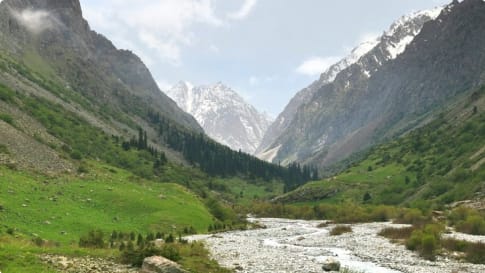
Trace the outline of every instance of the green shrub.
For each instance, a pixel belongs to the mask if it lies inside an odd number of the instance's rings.
[[[330,235],[334,236],[343,235],[341,234],[352,232],[352,228],[350,226],[346,225],[337,225],[330,231]]]
[[[179,250],[174,246],[172,245],[164,245],[160,253],[161,255],[162,256],[166,258],[176,262],[180,260],[181,258]]]
[[[81,174],[82,173],[87,173],[89,172],[89,168],[88,168],[87,164],[83,163],[81,163],[78,168],[77,171],[77,172]]]
[[[452,178],[454,182],[463,182],[467,180],[471,175],[471,172],[461,167],[460,167],[453,173]]]
[[[435,224],[427,224],[424,228],[413,231],[410,237],[406,242],[406,249],[418,251],[420,255],[426,259],[434,260],[437,253],[440,247],[441,243],[441,235],[444,229],[443,225]]]
[[[0,84],[0,100],[7,102],[13,102],[13,100],[15,93],[11,90],[4,86],[5,85]]]
[[[409,210],[404,210],[399,213],[394,222],[397,223],[405,224],[418,225],[423,225],[428,222],[429,222],[429,217],[424,216],[421,210],[417,209],[407,209]]]
[[[166,239],[165,237],[165,242],[168,243],[174,243],[175,241],[175,240],[174,236],[170,233],[167,237]]]
[[[378,235],[391,239],[408,239],[416,228],[413,226],[409,227],[397,228],[393,228],[391,227],[382,229],[378,234]]]
[[[76,150],[77,151],[74,151],[70,153],[70,157],[75,160],[80,160],[82,159],[82,155],[81,152],[80,152]]]
[[[236,215],[235,214],[232,210],[225,206],[215,199],[211,198],[206,201],[206,205],[209,210],[213,216],[214,216],[219,220],[223,222],[226,221],[231,221],[236,219]]]
[[[451,211],[448,217],[449,223],[449,224],[453,226],[465,220],[471,215],[476,215],[479,213],[478,212],[470,208],[464,207],[459,207]]]
[[[466,218],[466,220],[461,222],[456,225],[456,230],[462,232],[475,235],[485,235],[485,221],[481,216],[477,215],[471,215]]]
[[[431,234],[424,234],[421,240],[421,249],[420,254],[425,258],[430,260],[434,260],[438,246],[438,239],[434,236]]]
[[[375,221],[381,222],[388,221],[396,216],[395,209],[391,208],[393,207],[385,206],[376,206],[370,213],[370,220]]]
[[[2,120],[7,123],[11,125],[15,124],[14,123],[14,120],[13,119],[10,115],[2,113],[0,113],[0,120]]]
[[[316,226],[319,228],[321,228],[328,227],[328,223],[327,222],[324,222],[320,223]]]
[[[350,202],[343,204],[339,206],[333,206],[334,212],[333,218],[336,222],[341,223],[353,223],[364,222],[368,221],[369,217],[369,215],[366,210],[362,207]]]
[[[465,259],[469,262],[479,264],[485,264],[485,244],[483,243],[470,243],[467,248],[466,253],[466,257]]]
[[[418,248],[421,244],[421,240],[423,236],[423,232],[420,230],[414,230],[408,240],[406,242],[406,248],[413,251],[418,249]]]
[[[34,237],[36,238],[32,239],[33,242],[36,246],[41,247],[45,244],[45,242],[42,238],[38,237]]]
[[[8,149],[6,145],[0,144],[0,154],[9,154],[9,153]]]
[[[15,231],[15,229],[10,227],[8,227],[6,232],[8,233],[6,234],[13,235],[14,235]]]
[[[143,261],[146,257],[155,256],[162,256],[166,258],[176,262],[180,260],[181,256],[179,251],[176,245],[166,244],[161,248],[157,248],[152,246],[141,248],[133,249],[135,248],[128,248],[123,251],[121,255],[121,262],[126,264],[130,264],[134,266],[140,267],[142,265]]]
[[[452,251],[465,252],[467,249],[469,244],[467,241],[454,239],[452,238],[446,238],[448,239],[443,239],[441,242],[442,247],[450,251]]]
[[[104,240],[104,235],[102,231],[100,230],[90,230],[88,234],[81,237],[79,241],[79,245],[80,247],[89,248],[104,248],[105,245]]]

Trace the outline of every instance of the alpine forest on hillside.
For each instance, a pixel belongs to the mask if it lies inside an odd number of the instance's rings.
[[[158,125],[158,132],[161,139],[171,148],[182,153],[185,159],[189,161],[190,163],[199,167],[208,174],[214,176],[221,176],[225,177],[238,175],[242,175],[252,179],[261,178],[267,181],[274,179],[283,179],[285,191],[289,191],[309,181],[318,179],[318,171],[315,167],[303,166],[297,163],[293,163],[286,167],[269,163],[256,158],[246,153],[233,151],[229,148],[209,139],[202,134],[191,133],[179,128],[160,116],[159,114],[149,111],[147,116],[151,122]]]

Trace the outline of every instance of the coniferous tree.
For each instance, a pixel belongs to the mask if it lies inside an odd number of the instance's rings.
[[[141,127],[138,128],[138,133],[137,148],[140,150],[144,149],[143,148],[143,142],[144,144],[143,137],[143,131]]]
[[[119,251],[124,251],[126,247],[125,243],[124,242],[120,242],[122,243],[119,245]]]
[[[137,242],[137,246],[139,246],[139,247],[144,244],[143,236],[140,234],[138,234],[137,240],[136,244]]]

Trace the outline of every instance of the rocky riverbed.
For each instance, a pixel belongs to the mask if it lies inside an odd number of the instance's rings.
[[[337,236],[330,236],[329,232],[333,225],[321,228],[317,227],[322,221],[314,221],[275,219],[263,218],[265,219],[250,219],[259,222],[267,227],[266,229],[228,232],[211,236],[192,236],[190,240],[204,240],[211,252],[213,257],[222,265],[229,268],[235,268],[238,272],[251,273],[300,273],[323,272],[322,265],[328,257],[333,257],[341,262],[343,267],[362,272],[377,273],[449,273],[460,272],[481,273],[485,272],[485,265],[476,265],[439,257],[436,261],[431,262],[420,258],[416,253],[406,250],[404,246],[392,243],[387,239],[377,235],[382,228],[393,226],[400,226],[389,223],[369,223],[352,225],[352,232]],[[485,238],[478,236],[470,239],[481,240]]]

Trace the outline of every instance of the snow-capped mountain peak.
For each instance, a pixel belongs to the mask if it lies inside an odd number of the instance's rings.
[[[439,6],[432,9],[414,12],[408,15],[404,15],[393,23],[389,29],[390,30],[385,31],[381,38],[383,41],[387,38],[391,38],[386,48],[390,59],[394,59],[404,51],[406,47],[414,38],[420,31],[423,24],[421,23],[416,23],[416,21],[420,21],[425,20],[425,21],[432,20],[436,19],[444,8],[443,6]]]
[[[385,63],[399,56],[413,40],[416,35],[420,32],[425,22],[436,19],[444,8],[442,7],[437,7],[432,9],[416,12],[403,16],[394,22],[387,31],[384,31],[382,35],[376,38],[363,42],[356,47],[344,58],[330,67],[320,75],[320,78],[307,87],[297,93],[270,127],[264,137],[261,144],[258,148],[256,153],[261,154],[270,149],[278,146],[277,140],[285,131],[291,123],[300,106],[309,103],[317,92],[326,85],[338,81],[340,85],[345,86],[340,90],[347,90],[352,88],[353,84],[364,78],[369,78]],[[353,69],[349,68],[353,65]]]
[[[241,150],[249,153],[253,153],[259,144],[266,130],[269,126],[271,121],[266,114],[258,112],[254,107],[249,104],[236,92],[221,82],[205,85],[195,86],[187,82],[181,81],[171,89],[167,91],[167,95],[177,103],[180,108],[194,116],[208,135],[217,141],[226,145],[235,150]]]

